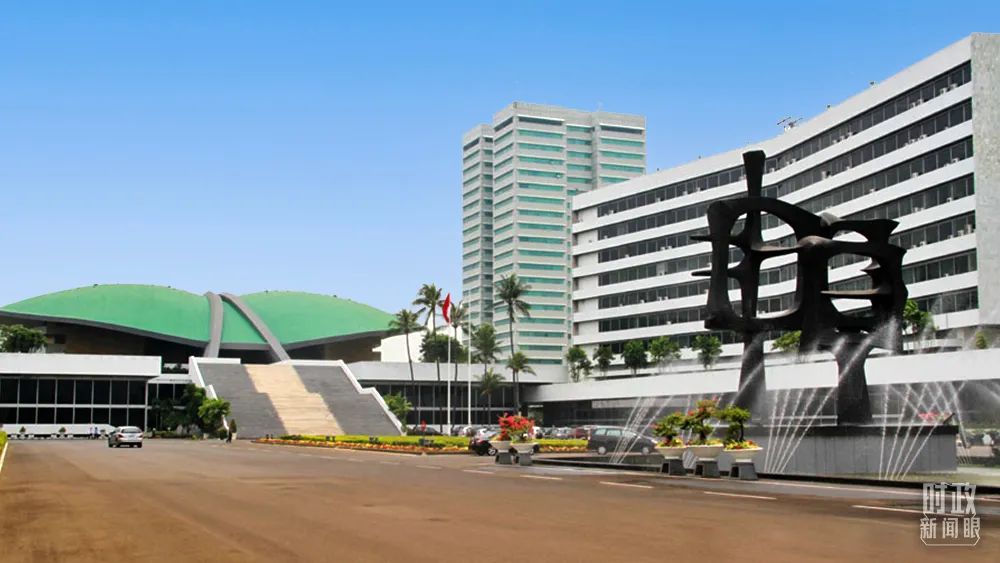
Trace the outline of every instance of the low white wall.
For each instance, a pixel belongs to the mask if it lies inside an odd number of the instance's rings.
[[[154,377],[161,374],[161,357],[157,356],[92,355],[78,354],[50,354],[38,353],[32,354],[0,353],[0,374],[62,375],[125,376],[141,376]]]
[[[703,371],[654,376],[545,385],[526,389],[526,400],[533,402],[567,401],[717,393],[735,392],[739,383],[739,369]],[[878,357],[869,359],[865,366],[869,385],[903,383],[942,382],[1000,378],[1000,349],[989,349],[930,354]],[[767,389],[834,387],[837,382],[838,370],[835,362],[825,362],[766,365],[765,373]]]
[[[377,381],[410,381],[409,363],[405,362],[373,362],[357,362],[348,364],[358,380],[366,384]],[[556,365],[532,366],[536,374],[519,374],[519,381],[528,384],[565,382],[567,377],[564,367]],[[438,381],[436,364],[413,362],[414,378],[418,381]],[[454,377],[454,364],[442,364],[440,365],[441,373],[441,382]],[[511,371],[499,364],[489,366],[506,381],[511,381]],[[465,382],[469,376],[469,364],[461,363],[458,366],[458,382]],[[472,363],[471,368],[471,378],[474,382],[478,380],[483,372],[483,365]]]

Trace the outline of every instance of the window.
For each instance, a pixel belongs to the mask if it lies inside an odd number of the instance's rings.
[[[601,137],[600,139],[602,143],[613,145],[635,147],[644,147],[644,142],[640,141],[625,139],[611,138],[605,137]]]
[[[566,127],[568,131],[573,132],[578,132],[589,133],[593,131],[593,127],[587,126],[571,125],[567,125]]]
[[[519,148],[527,150],[533,150],[549,152],[563,152],[563,147],[559,146],[539,144],[533,143],[527,143],[519,142],[518,144]]]
[[[93,385],[94,393],[94,404],[100,404],[105,405],[110,404],[110,382],[107,380],[96,380]]]
[[[549,244],[561,245],[566,241],[562,239],[543,237],[519,236],[517,241],[524,243]]]
[[[531,129],[517,129],[518,133],[526,137],[530,137],[554,139],[561,139],[564,135],[561,133],[535,130]]]
[[[641,135],[644,131],[644,129],[639,127],[623,126],[619,126],[602,124],[600,128],[604,131],[623,133],[630,134],[636,134]]]
[[[618,151],[604,150],[600,150],[599,153],[602,156],[613,158],[627,159],[636,160],[644,160],[644,154],[627,153]]]
[[[561,265],[549,264],[525,263],[519,263],[519,268],[527,270],[535,270],[558,271],[565,271],[565,266]]]
[[[564,174],[559,172],[544,171],[528,169],[518,169],[518,173],[524,176],[540,177],[549,178],[560,179],[564,177]]]
[[[519,162],[533,163],[540,164],[553,165],[560,166],[565,162],[560,159],[547,158],[543,158],[527,156],[519,156],[518,158]]]
[[[557,198],[550,198],[531,196],[518,196],[518,201],[525,203],[548,204],[557,205],[561,206],[564,200]]]
[[[643,173],[644,169],[643,167],[626,165],[612,164],[601,163],[601,168],[608,170],[620,171],[638,173]]]
[[[584,139],[568,138],[566,143],[569,145],[588,146],[592,146],[592,141]]]
[[[535,216],[539,217],[562,218],[566,216],[565,212],[559,211],[545,211],[529,209],[522,209],[519,213],[523,216]]]
[[[56,380],[52,379],[42,379],[38,381],[38,398],[37,400],[39,404],[52,404],[56,403]]]
[[[592,158],[592,153],[588,152],[572,151],[567,151],[567,156],[571,158],[590,159]]]
[[[61,405],[72,405],[74,398],[74,381],[70,379],[59,379],[57,382],[57,403]]]
[[[522,189],[534,190],[547,191],[562,192],[563,188],[562,186],[546,184],[528,183],[518,183],[518,187]]]
[[[571,171],[589,171],[593,170],[591,165],[572,164],[573,163],[567,165],[567,169]]]
[[[519,227],[525,229],[545,230],[554,231],[562,231],[565,227],[562,225],[545,224],[537,223],[517,222]],[[498,229],[497,233],[501,232]]]

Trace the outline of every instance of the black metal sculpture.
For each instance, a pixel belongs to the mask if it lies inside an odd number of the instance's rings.
[[[751,151],[743,154],[748,196],[713,202],[707,212],[709,235],[694,238],[712,242],[711,271],[697,271],[694,275],[711,277],[705,328],[732,330],[742,334],[744,343],[738,404],[755,412],[762,403],[764,390],[764,341],[769,331],[801,330],[800,350],[828,350],[834,354],[840,374],[836,396],[838,424],[869,424],[872,418],[864,366],[868,354],[876,347],[896,351],[901,351],[901,318],[907,295],[901,272],[904,249],[889,243],[889,236],[899,223],[891,220],[842,220],[828,213],[817,216],[792,204],[761,195],[765,157],[764,151]],[[797,257],[797,285],[792,308],[764,317],[758,316],[759,277],[762,263],[766,259],[791,254]],[[870,289],[830,291],[827,272],[829,259],[840,254],[854,254],[869,258],[870,262],[863,270],[871,281]],[[778,245],[762,241],[762,213],[770,214],[787,223],[794,232],[794,245]],[[833,299],[861,299],[870,301],[871,307],[859,314],[839,312]],[[738,313],[729,299],[730,279],[737,281],[741,294]],[[867,240],[861,242],[838,240],[837,235],[844,232],[858,233]],[[743,253],[735,267],[729,267],[732,246]]]

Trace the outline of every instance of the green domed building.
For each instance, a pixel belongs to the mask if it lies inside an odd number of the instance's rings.
[[[333,296],[291,291],[267,291],[239,296],[227,293],[208,292],[202,295],[162,286],[121,284],[117,285],[96,285],[46,294],[0,307],[0,324],[16,323],[44,328],[49,340],[48,351],[82,354],[148,355],[161,356],[165,363],[185,363],[190,356],[213,357],[239,357],[245,362],[263,363],[291,359],[340,359],[348,362],[377,359],[373,349],[388,332],[391,315],[373,307]]]

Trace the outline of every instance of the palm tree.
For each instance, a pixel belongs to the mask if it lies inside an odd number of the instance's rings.
[[[472,345],[475,351],[475,360],[483,365],[484,374],[486,373],[488,365],[496,361],[499,350],[499,345],[497,341],[495,330],[493,326],[488,324],[483,324],[476,328],[472,336]]]
[[[509,328],[510,350],[510,359],[516,354],[514,330],[515,317],[519,313],[525,317],[530,317],[530,304],[521,299],[530,288],[530,286],[519,280],[516,274],[513,273],[496,283],[496,298],[506,304]],[[519,385],[516,371],[513,371],[513,379],[515,407],[519,409],[520,403]]]
[[[493,393],[499,389],[503,381],[502,376],[496,373],[491,369],[487,369],[480,378],[480,395],[487,398],[486,416],[487,424],[490,422],[490,413],[492,405],[491,397]]]
[[[411,397],[416,391],[415,378],[409,339],[409,333],[420,331],[422,328],[419,323],[417,314],[407,309],[401,309],[390,322],[389,325],[390,333],[404,335],[411,379]],[[420,415],[420,405],[419,394],[417,394],[417,418],[419,423]]]
[[[413,301],[413,305],[418,306],[417,315],[424,314],[425,325],[430,322],[432,336],[436,336],[436,315],[438,307],[442,304],[441,291],[435,284],[423,284],[418,292],[417,298]],[[434,410],[434,417],[438,415],[436,407],[437,393],[437,387],[432,395],[432,407]],[[435,360],[437,375],[437,380],[440,384],[441,379],[440,366],[440,359]]]
[[[511,370],[514,389],[514,409],[516,413],[521,413],[521,408],[519,392],[518,373],[524,373],[535,374],[534,370],[528,363],[528,359],[523,353],[518,351],[513,354],[507,361],[506,367]]]

